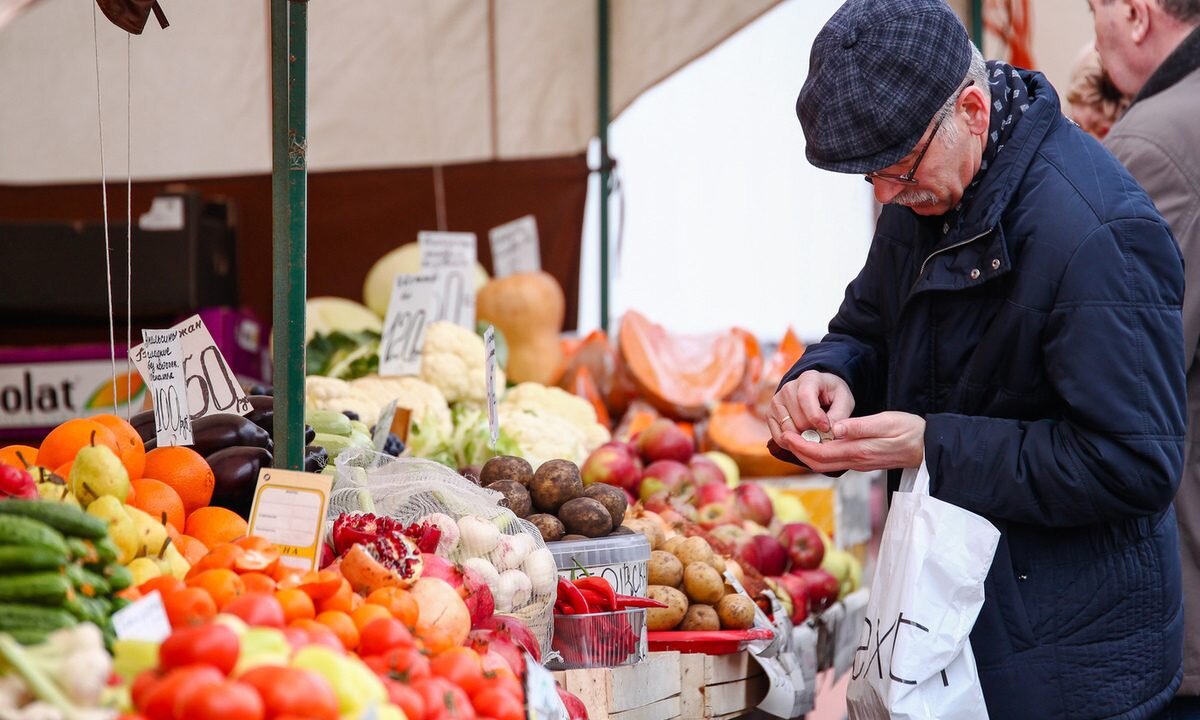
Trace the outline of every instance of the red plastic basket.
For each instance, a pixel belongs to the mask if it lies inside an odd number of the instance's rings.
[[[683,653],[690,653],[714,655],[725,655],[744,651],[753,640],[770,640],[774,633],[768,628],[752,628],[747,630],[700,631],[653,631],[647,633],[648,647],[651,652],[676,651]]]

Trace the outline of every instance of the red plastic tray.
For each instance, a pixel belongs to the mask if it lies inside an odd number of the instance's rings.
[[[770,640],[773,636],[773,631],[765,628],[753,628],[746,630],[702,631],[647,631],[648,650],[653,652],[672,651],[712,655],[732,654],[745,650],[749,643],[756,640]]]

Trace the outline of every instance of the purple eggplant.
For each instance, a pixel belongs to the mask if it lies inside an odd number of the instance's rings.
[[[141,438],[144,442],[152,440],[156,437],[156,428],[153,410],[148,410],[132,415],[130,422]]]
[[[233,414],[222,413],[203,417],[192,423],[193,442],[192,449],[206,457],[224,449],[237,446],[256,447],[265,449],[269,451],[273,449],[271,434],[245,417]]]
[[[272,453],[264,448],[256,447],[236,446],[223,449],[210,455],[206,459],[214,474],[215,482],[211,505],[226,508],[235,512],[248,520],[260,469],[271,467],[273,459]]]

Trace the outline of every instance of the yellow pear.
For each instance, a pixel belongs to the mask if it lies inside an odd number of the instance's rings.
[[[80,503],[76,497],[65,484],[60,484],[52,482],[39,482],[36,486],[41,499],[55,501],[79,507]]]
[[[139,557],[130,562],[127,566],[133,577],[132,587],[136,587],[151,579],[161,576],[163,574],[157,563],[152,559],[145,557]]]
[[[183,581],[191,567],[187,560],[173,543],[170,543],[162,554],[159,564],[165,574],[169,575]]]
[[[118,562],[122,564],[127,564],[137,556],[140,545],[136,526],[128,513],[125,505],[114,496],[104,495],[91,502],[87,507],[87,513],[107,521],[109,525],[108,530],[109,534],[119,551]]]
[[[84,447],[78,451],[71,467],[70,478],[70,486],[82,505],[88,505],[101,496],[112,496],[124,503],[129,493],[131,486],[128,473],[117,455],[107,446],[93,446]]]
[[[160,557],[167,540],[168,534],[165,527],[160,520],[135,507],[126,506],[126,512],[132,520],[136,529],[139,549],[135,554],[155,558]]]

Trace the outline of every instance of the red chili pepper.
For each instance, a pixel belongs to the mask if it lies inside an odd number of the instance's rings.
[[[602,611],[611,611],[616,609],[617,605],[616,593],[612,587],[605,579],[596,576],[574,579],[574,585],[578,588],[591,590],[597,593],[603,598],[603,602],[599,609]]]
[[[589,606],[587,601],[578,587],[565,578],[558,578],[556,607],[561,605],[564,609],[569,608],[574,612],[568,614],[585,614],[589,612]]]
[[[664,608],[669,607],[665,603],[653,599],[633,596],[623,595],[618,594],[616,597],[617,609],[622,610],[630,608]]]
[[[581,593],[587,602],[589,608],[589,612],[595,613],[608,612],[614,608],[606,607],[607,602],[604,596],[597,592],[589,588],[578,588]]]

